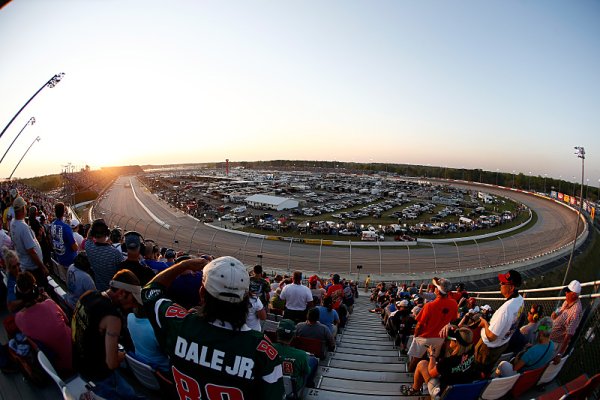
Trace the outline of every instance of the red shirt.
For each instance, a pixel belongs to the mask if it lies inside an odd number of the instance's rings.
[[[326,296],[328,296],[332,297],[333,303],[333,307],[336,311],[337,310],[343,299],[343,288],[342,284],[334,284],[329,287],[327,291]]]
[[[416,316],[417,326],[417,334],[415,336],[427,338],[437,338],[441,329],[450,322],[458,317],[458,306],[456,301],[448,297],[437,297],[434,301],[426,303],[421,312]]]
[[[464,295],[468,294],[468,292],[463,290],[464,291],[453,291],[449,292],[448,297],[453,299],[458,303]]]

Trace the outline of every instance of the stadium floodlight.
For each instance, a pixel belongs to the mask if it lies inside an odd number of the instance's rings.
[[[6,126],[0,133],[0,139],[5,132],[12,123],[20,113],[45,87],[54,88],[63,78],[66,73],[63,72],[56,74],[52,77],[42,86],[37,90],[13,117]]]
[[[574,235],[573,243],[569,259],[561,287],[561,291],[565,285],[567,277],[571,267],[577,240],[579,226],[582,213],[583,203],[583,196],[584,174],[584,170],[585,152],[584,147],[580,146],[576,146],[573,148],[577,151],[574,153],[577,157],[582,159],[581,181],[581,185],[579,207],[578,212],[576,217],[577,219],[576,227]],[[575,192],[574,195],[575,198]]]
[[[8,178],[9,182],[10,181],[17,168],[18,168],[20,164],[31,148],[35,143],[40,141],[42,139],[38,136],[37,136],[30,145],[24,153],[23,155],[13,170]]]
[[[9,146],[0,160],[0,165],[4,159],[9,151],[11,149],[15,142],[28,125],[32,125],[35,124],[36,121],[34,117],[31,117],[23,127],[13,140]]]

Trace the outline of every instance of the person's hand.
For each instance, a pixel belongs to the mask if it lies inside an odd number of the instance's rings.
[[[440,338],[444,338],[448,337],[448,334],[451,329],[451,325],[449,324],[447,324],[440,330],[439,335]]]
[[[479,327],[481,328],[485,328],[489,326],[489,325],[488,321],[483,318],[480,318],[480,320]]]
[[[191,259],[183,261],[185,264],[188,270],[195,271],[202,271],[203,269],[212,259],[211,260],[204,258],[194,258],[196,259]]]
[[[552,312],[551,316],[551,320],[552,318],[553,320],[557,318],[558,314],[557,316],[556,312]]]

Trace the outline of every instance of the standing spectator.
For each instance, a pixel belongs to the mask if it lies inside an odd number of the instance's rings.
[[[107,225],[103,219],[97,219],[93,221],[89,234],[94,239],[86,242],[86,252],[91,268],[94,273],[95,287],[100,291],[106,291],[109,287],[109,283],[117,271],[119,265],[123,260],[121,252],[110,245],[107,241],[109,230]]]
[[[175,264],[176,253],[174,249],[167,249],[165,253],[165,257],[167,266],[169,266],[169,267]]]
[[[246,320],[246,324],[249,328],[259,332],[262,332],[261,321],[266,320],[267,314],[266,310],[259,297],[250,290],[249,297],[249,308],[248,315]]]
[[[557,355],[561,356],[565,354],[570,342],[578,327],[582,317],[582,305],[579,296],[581,292],[581,285],[579,281],[573,279],[565,289],[566,299],[558,312],[553,312],[551,316],[553,320],[553,327],[550,338],[555,344]]]
[[[274,345],[282,359],[283,374],[290,377],[295,378],[298,392],[305,386],[314,387],[313,381],[318,365],[318,361],[314,356],[310,356],[307,352],[295,348],[290,345],[295,335],[296,325],[293,321],[286,319],[280,320],[276,331],[277,341]]]
[[[65,204],[61,202],[55,203],[55,215],[56,219],[51,223],[51,233],[54,253],[57,261],[62,267],[61,272],[64,268],[64,275],[63,279],[66,280],[66,271],[73,261],[77,253],[78,246],[74,238],[72,228],[63,221],[65,213]]]
[[[368,293],[370,288],[371,278],[368,274],[365,280],[365,293]]]
[[[144,289],[142,293],[145,308],[157,336],[170,358],[176,387],[180,400],[217,398],[281,400],[284,395],[281,362],[278,353],[268,339],[258,332],[249,329],[245,324],[248,308],[249,275],[243,264],[233,257],[221,257],[212,261],[202,258],[182,261],[158,274]],[[186,270],[198,271],[203,270],[203,285],[200,291],[202,307],[198,313],[191,313],[165,297],[167,289],[177,276]]]
[[[309,288],[302,285],[301,281],[302,279],[302,273],[299,271],[294,271],[293,276],[293,283],[285,286],[280,295],[280,299],[285,300],[285,305],[284,318],[289,319],[297,323],[305,320],[307,308],[309,308],[313,306],[312,294]]]
[[[322,344],[323,354],[326,354],[326,350],[333,351],[335,348],[335,340],[329,329],[324,325],[319,322],[320,312],[318,308],[311,308],[308,312],[307,321],[297,324],[296,329],[296,335],[299,337],[303,337],[320,340]]]
[[[498,275],[501,287],[501,294],[507,300],[494,314],[489,322],[483,318],[480,319],[481,337],[475,348],[475,360],[481,372],[488,376],[491,372],[493,367],[504,351],[508,346],[511,337],[517,328],[523,308],[524,301],[522,297],[518,292],[518,288],[522,282],[521,274],[514,270],[509,270],[507,273]]]
[[[277,288],[275,292],[271,297],[269,305],[269,312],[273,313],[277,315],[283,315],[283,314],[285,307],[285,301],[279,298],[282,290],[283,289]]]
[[[48,270],[42,261],[43,257],[40,245],[30,227],[25,222],[25,213],[26,201],[21,197],[17,197],[14,201],[13,205],[16,218],[12,219],[10,232],[12,241],[15,246],[21,265],[21,270],[31,272],[40,286],[47,287],[47,280]]]
[[[448,297],[451,287],[451,282],[443,278],[434,278],[432,281],[435,288],[436,299],[425,304],[422,310],[416,317],[417,324],[414,333],[414,339],[408,351],[408,355],[412,358],[408,367],[410,372],[414,371],[419,361],[425,354],[427,347],[431,347],[435,358],[439,355],[444,339],[439,337],[440,330],[446,325],[457,318],[458,314],[458,306],[456,302]]]
[[[68,293],[67,302],[73,309],[77,302],[82,295],[89,290],[97,290],[91,275],[93,273],[86,251],[82,251],[77,254],[72,265],[69,268],[67,272],[67,291]]]
[[[340,277],[337,273],[332,276],[332,283],[327,289],[326,297],[332,297],[333,301],[333,309],[337,310],[342,302],[344,297],[344,286],[340,282]]]
[[[58,371],[68,376],[72,371],[72,355],[71,330],[68,324],[68,319],[64,312],[55,302],[44,295],[40,295],[35,279],[31,273],[23,272],[18,275],[16,285],[16,295],[23,303],[23,307],[15,316],[15,322],[17,327],[24,335],[48,348],[54,356],[52,360]]]
[[[318,287],[318,277],[314,276],[312,276],[309,280],[309,284],[310,288],[313,298],[313,302],[316,304],[321,304],[323,297],[324,296],[326,292],[325,291],[322,287]]]
[[[402,300],[395,303],[397,310],[391,313],[386,323],[386,329],[390,335],[395,336],[395,345],[399,347],[401,354],[407,354],[407,344],[409,336],[412,334],[413,328],[415,321],[409,308],[409,304],[408,300]]]
[[[453,299],[458,303],[464,298],[468,298],[468,293],[465,289],[465,284],[461,282],[462,283],[458,283],[456,287],[456,291],[452,291],[449,293],[449,297]]]
[[[270,285],[267,280],[263,278],[263,270],[262,265],[255,265],[253,268],[253,274],[250,278],[250,292],[254,292],[263,305],[269,304]]]
[[[155,275],[152,269],[140,262],[141,241],[142,237],[138,232],[130,231],[125,234],[125,243],[127,251],[127,258],[117,266],[117,270],[121,270],[126,269],[132,271],[138,278],[144,287]]]
[[[71,323],[76,365],[77,369],[85,380],[91,380],[95,383],[94,393],[101,397],[109,399],[132,399],[137,398],[134,390],[118,371],[119,365],[125,360],[125,353],[118,350],[119,338],[122,334],[123,323],[121,311],[128,312],[139,306],[141,302],[139,279],[130,271],[124,270],[116,273],[110,283],[110,288],[104,291],[89,291],[81,297],[76,306]]]

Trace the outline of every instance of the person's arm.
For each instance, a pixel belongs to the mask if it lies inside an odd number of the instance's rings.
[[[257,305],[259,305],[259,310],[256,311],[256,317],[260,320],[266,320],[267,314],[267,312],[262,303],[259,298],[258,300],[257,298]]]
[[[428,372],[431,378],[434,378],[440,375],[439,374],[437,367],[437,363],[436,359],[433,355],[433,351],[431,347],[429,347],[427,351],[429,359],[428,368]]]
[[[495,334],[490,330],[488,321],[483,318],[481,318],[479,326],[485,330],[485,334],[487,338],[490,342],[497,340],[498,336]]]
[[[334,318],[333,323],[334,325],[338,325],[340,321],[339,316],[336,310],[333,310],[333,314]]]
[[[101,320],[100,327],[105,333],[105,345],[106,363],[109,369],[113,370],[117,369],[125,357],[125,353],[118,351],[118,344],[121,328],[121,320],[115,316],[110,315],[105,317]]]
[[[156,283],[161,285],[165,287],[169,287],[176,278],[184,272],[189,270],[192,271],[201,271],[210,261],[204,258],[193,259],[185,260],[168,268],[156,275],[154,277],[149,283]]]
[[[329,329],[326,326],[324,330],[326,332],[327,346],[329,351],[334,351],[335,349],[335,340]]]
[[[526,366],[526,362],[521,359],[517,359],[514,361],[513,370],[517,372],[519,371]]]
[[[40,259],[37,254],[34,247],[31,248],[26,250],[35,264],[43,273],[47,275],[48,271],[46,267]]]

